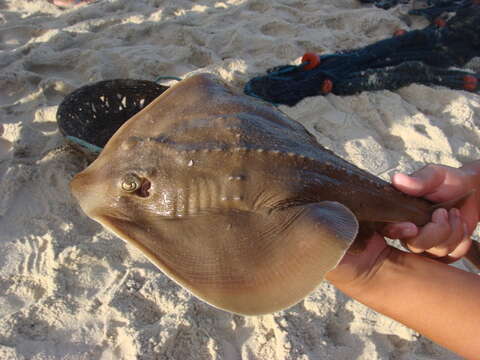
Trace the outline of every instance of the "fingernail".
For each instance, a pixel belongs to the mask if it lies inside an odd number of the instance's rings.
[[[433,214],[432,218],[433,222],[437,223],[442,222],[447,222],[448,220],[448,213],[446,209],[440,208],[441,209],[437,209]]]
[[[417,231],[417,229],[415,225],[413,224],[407,224],[403,229],[402,233],[402,237],[412,237],[416,235]]]
[[[392,178],[392,182],[395,184],[403,184],[408,181],[409,176],[405,174],[401,173],[396,173],[398,174],[394,174]]]
[[[454,208],[452,208],[451,210],[450,208],[449,214],[450,212],[450,216],[452,216],[454,218],[458,218],[460,217],[460,213],[458,209]]]
[[[442,210],[441,214],[443,221],[448,222],[448,211],[446,209],[442,209],[443,211]]]

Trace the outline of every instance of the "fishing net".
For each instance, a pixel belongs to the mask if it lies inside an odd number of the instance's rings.
[[[478,91],[478,81],[480,75],[467,71],[448,69],[453,66],[463,66],[474,57],[480,55],[480,6],[473,5],[457,11],[456,15],[449,19],[445,27],[429,26],[422,30],[404,31],[392,37],[362,48],[319,56],[309,53],[305,54],[300,65],[284,65],[267,70],[267,74],[253,78],[245,86],[245,93],[276,104],[295,105],[305,97],[329,94],[331,92],[338,95],[349,95],[361,92],[387,89],[394,90],[414,82],[429,85],[441,85],[456,89]]]

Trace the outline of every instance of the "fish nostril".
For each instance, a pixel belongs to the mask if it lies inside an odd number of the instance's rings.
[[[149,195],[149,190],[151,186],[150,180],[144,179],[140,188],[137,193],[139,197],[148,197]]]

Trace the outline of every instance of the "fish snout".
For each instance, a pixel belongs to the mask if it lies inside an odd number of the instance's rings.
[[[94,181],[89,173],[85,171],[78,174],[74,177],[70,183],[70,189],[73,195],[76,199],[83,211],[89,216],[93,216],[96,209],[100,207],[103,202],[103,196],[104,192],[100,183]]]

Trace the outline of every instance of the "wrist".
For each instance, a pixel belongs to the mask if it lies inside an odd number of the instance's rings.
[[[389,271],[390,267],[384,265],[397,261],[398,254],[396,252],[403,254],[405,253],[387,245],[378,255],[366,264],[362,266],[355,265],[356,260],[343,262],[333,270],[327,274],[326,279],[343,292],[351,297],[358,298],[363,297],[370,292],[373,287],[378,281],[379,278],[384,276],[385,270]],[[359,255],[353,254],[347,254],[346,257],[354,258]]]

